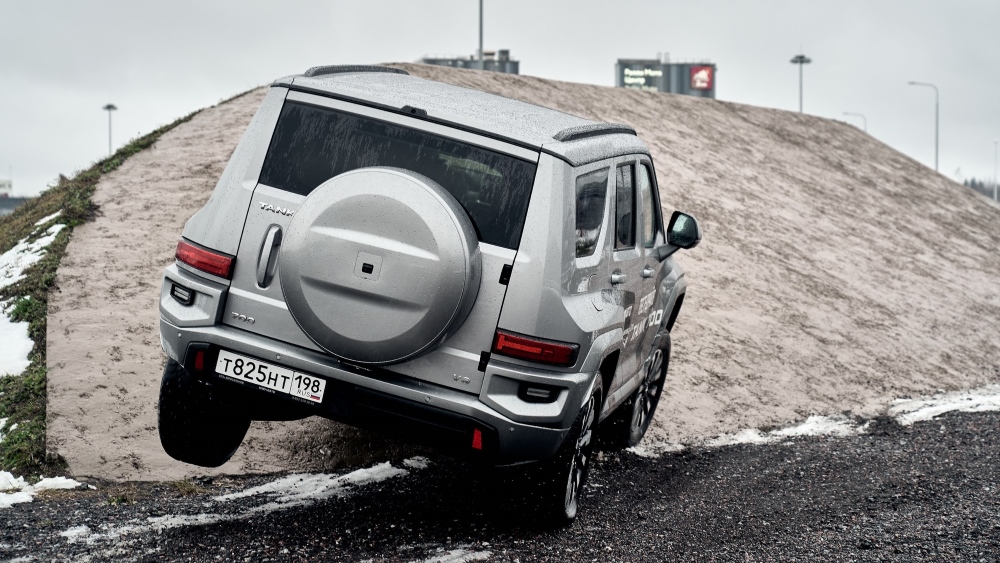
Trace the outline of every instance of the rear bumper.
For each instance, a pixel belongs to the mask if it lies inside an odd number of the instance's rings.
[[[303,412],[414,439],[418,441],[497,464],[510,464],[550,458],[563,442],[592,378],[584,374],[545,374],[491,360],[481,396],[465,393],[386,371],[345,364],[331,357],[224,325],[180,327],[161,317],[160,325],[161,343],[167,355],[184,365],[189,344],[203,343],[323,377],[327,380],[327,390],[322,405],[302,403]],[[559,399],[549,404],[533,405],[526,412],[517,402],[516,381],[559,385]],[[473,450],[474,432],[479,429],[483,449]],[[248,392],[263,396],[269,393],[247,383]]]

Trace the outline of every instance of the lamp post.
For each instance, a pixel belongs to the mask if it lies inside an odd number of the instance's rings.
[[[485,70],[484,58],[483,41],[483,0],[479,0],[479,42],[478,55],[480,70]]]
[[[849,112],[843,112],[844,115],[855,116],[860,117],[863,121],[863,127],[865,132],[867,132],[867,121],[866,117],[862,114],[861,113]]]
[[[108,141],[109,145],[109,156],[113,154],[112,149],[112,112],[118,109],[114,104],[108,103],[101,109],[108,111],[109,125]]]
[[[998,160],[1000,160],[1000,139],[995,139],[994,143],[995,147],[994,174],[994,200],[997,201],[998,189],[997,190],[998,180]]]
[[[938,171],[939,149],[939,93],[936,85],[929,83],[910,81],[908,85],[923,86],[933,88],[935,92],[935,171]]]
[[[802,72],[803,65],[811,63],[811,59],[802,54],[798,54],[789,61],[793,64],[799,64],[799,110],[801,114],[803,111],[803,70]]]

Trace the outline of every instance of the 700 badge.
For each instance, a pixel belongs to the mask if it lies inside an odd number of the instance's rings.
[[[321,403],[325,392],[326,380],[311,375],[298,372],[279,366],[275,366],[256,359],[239,355],[225,350],[221,350],[216,366],[216,372],[229,379],[250,383],[254,385],[287,394],[317,403]]]

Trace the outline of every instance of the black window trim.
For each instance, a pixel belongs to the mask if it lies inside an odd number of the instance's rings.
[[[652,159],[649,155],[639,155],[638,162],[638,166],[648,166],[650,175],[651,185],[651,190],[654,200],[654,207],[656,211],[658,220],[654,226],[657,228],[652,246],[647,247],[644,245],[645,248],[655,248],[657,245],[657,239],[659,236],[664,244],[666,242],[663,218],[662,205],[659,196],[659,191],[654,167]]]
[[[399,127],[406,127],[427,134],[446,138],[453,141],[467,144],[484,150],[502,154],[537,166],[540,159],[540,151],[536,148],[525,146],[505,139],[484,134],[480,132],[455,127],[448,123],[431,120],[422,120],[408,114],[396,113],[391,116],[375,116],[345,108],[326,105],[317,101],[309,101],[298,98],[286,98],[283,102],[282,107],[288,103],[302,104],[318,108],[347,114]],[[537,157],[533,160],[521,154],[501,150],[497,147],[483,144],[464,138],[451,135],[438,131],[432,131],[421,126],[420,121],[426,121],[463,132],[495,141],[515,146],[521,149],[526,149]],[[373,109],[386,111],[386,108],[374,105],[369,105]],[[401,117],[398,121],[392,119],[397,115]],[[310,94],[318,95],[312,92],[305,92]],[[345,102],[349,101],[332,98]],[[267,146],[270,150],[270,141]]]
[[[574,169],[572,177],[574,209],[578,201],[577,182],[582,177],[603,170],[607,172],[607,177],[605,187],[605,206],[602,223],[594,252],[586,256],[575,256],[579,267],[595,265],[600,261],[602,254],[601,248],[605,246],[605,241],[614,230],[607,225],[613,207],[612,198],[608,193],[609,187],[615,177],[611,173],[614,166],[611,160],[605,158],[594,167],[595,163]]]
[[[637,190],[636,163],[636,158],[631,158],[615,165],[615,210],[614,214],[615,222],[613,230],[615,234],[614,239],[613,252],[625,252],[635,250],[638,248],[636,244],[637,234],[637,223],[638,215],[636,201]],[[617,233],[618,229],[618,213],[617,206],[618,202],[617,193],[618,188],[617,183],[617,169],[632,166],[632,228],[633,244],[629,246],[618,247],[618,237]]]

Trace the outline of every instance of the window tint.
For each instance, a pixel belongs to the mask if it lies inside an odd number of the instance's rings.
[[[578,177],[576,183],[576,257],[583,257],[590,256],[595,252],[604,222],[604,213],[609,173],[609,168],[604,168]]]
[[[651,248],[654,246],[657,234],[662,230],[659,210],[653,193],[654,187],[652,181],[652,175],[651,171],[647,165],[643,164],[639,168],[638,180],[643,212],[643,243],[646,248]]]
[[[376,166],[397,167],[422,174],[437,182],[458,200],[472,219],[481,242],[517,249],[524,223],[528,202],[536,168],[534,164],[458,141],[365,117],[294,102],[286,102],[281,112],[261,174],[260,183],[306,196],[329,178],[357,168]]]
[[[616,211],[616,240],[615,249],[626,249],[635,247],[635,222],[634,165],[622,165],[617,168]]]

